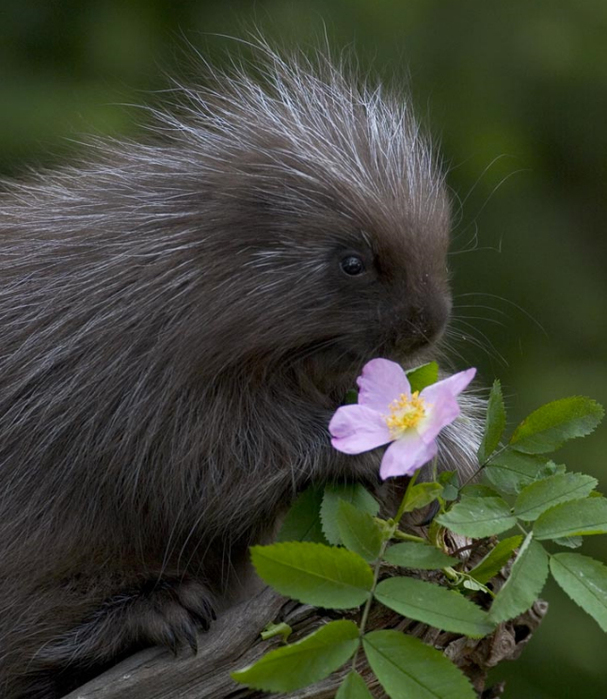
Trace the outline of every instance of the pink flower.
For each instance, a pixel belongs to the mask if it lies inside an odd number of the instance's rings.
[[[391,442],[382,459],[380,473],[382,479],[395,476],[410,475],[435,457],[438,449],[436,439],[440,431],[458,417],[460,410],[456,398],[465,389],[475,376],[475,367],[461,372],[426,387],[420,392],[412,392],[405,372],[399,364],[379,357],[367,363],[357,381],[359,387],[358,404],[342,406],[336,411],[329,425],[333,445],[337,450],[349,454],[356,454],[373,449]]]

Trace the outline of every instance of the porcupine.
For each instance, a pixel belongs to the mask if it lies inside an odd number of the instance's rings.
[[[449,235],[449,204],[441,170],[411,111],[408,99],[359,83],[348,70],[322,57],[316,62],[266,52],[264,69],[254,76],[241,69],[207,78],[204,87],[182,88],[174,111],[156,112],[155,137],[96,144],[91,155],[74,165],[6,185],[0,199],[0,382],[0,690],[5,699],[55,699],[122,656],[147,645],[196,646],[196,630],[205,629],[230,597],[232,571],[246,555],[248,545],[268,531],[296,493],[309,483],[345,479],[376,485],[380,450],[351,457],[332,450],[326,426],[367,359],[381,355],[412,365],[432,357],[451,310],[446,259]],[[470,418],[443,433],[439,455],[443,468],[472,469],[479,424]],[[463,411],[474,412],[474,398],[467,398]]]

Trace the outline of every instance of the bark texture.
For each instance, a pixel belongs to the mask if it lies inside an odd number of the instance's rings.
[[[298,640],[326,622],[344,616],[285,599],[269,588],[263,588],[255,596],[224,613],[206,634],[200,636],[197,656],[186,653],[176,658],[164,649],[154,648],[136,654],[69,695],[66,699],[259,699],[267,694],[237,684],[230,677],[230,672],[254,662],[270,649],[280,645],[280,639],[261,641],[260,632],[271,621],[285,621],[295,630],[290,640]],[[539,599],[530,610],[513,620],[500,624],[491,636],[478,640],[438,630],[405,618],[378,604],[373,607],[366,630],[387,629],[400,630],[442,650],[470,679],[480,699],[491,699],[502,695],[503,685],[486,687],[487,673],[502,661],[517,659],[547,611],[547,604]],[[283,696],[293,699],[333,699],[347,668],[312,686]],[[496,592],[506,580],[509,572],[507,568],[491,582]],[[383,699],[387,696],[378,685],[371,683],[373,696]],[[359,671],[367,678],[371,675],[361,653]],[[436,573],[418,573],[415,577],[436,578]],[[471,558],[479,558],[484,552],[478,547]],[[350,617],[357,621],[358,609]]]

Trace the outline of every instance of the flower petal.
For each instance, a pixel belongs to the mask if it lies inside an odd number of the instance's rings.
[[[382,358],[378,358],[370,361],[364,366],[361,375],[357,380],[359,388],[358,404],[366,406],[383,414],[388,412],[388,407],[393,400],[399,398],[401,394],[411,395],[410,384],[403,369],[398,363]]]
[[[428,416],[418,425],[418,431],[422,439],[427,443],[434,441],[442,429],[453,422],[459,416],[461,411],[460,407],[455,399],[448,395],[435,404],[427,403]]]
[[[470,369],[460,372],[428,386],[421,391],[420,397],[432,404],[444,400],[444,396],[449,395],[454,398],[458,396],[469,384],[473,379],[476,373],[475,367]]]
[[[425,464],[432,460],[437,455],[437,445],[435,440],[428,444],[415,431],[411,430],[393,443],[386,451],[381,462],[380,475],[382,479],[396,476],[411,475]]]
[[[342,452],[350,454],[356,454],[376,448],[389,442],[393,439],[386,423],[381,414],[365,406],[357,405],[347,405],[339,408],[334,415],[329,425],[329,430],[331,434],[333,447]]]
[[[418,430],[426,443],[433,441],[441,430],[456,419],[461,411],[456,398],[468,385],[474,377],[476,372],[476,368],[471,368],[442,380],[423,389],[420,396],[426,403],[428,411],[428,416],[419,426]]]

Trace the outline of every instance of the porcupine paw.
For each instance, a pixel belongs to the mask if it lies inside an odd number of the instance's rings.
[[[172,579],[153,580],[143,586],[138,597],[133,603],[129,613],[129,625],[133,636],[145,645],[165,645],[174,655],[187,646],[196,654],[198,648],[197,635],[198,630],[206,631],[216,617],[213,609],[209,592],[204,585],[194,580]]]
[[[149,580],[111,595],[102,605],[86,617],[82,623],[40,649],[31,663],[31,673],[37,675],[36,681],[51,679],[55,693],[41,694],[40,697],[60,697],[91,679],[137,650],[156,645],[166,646],[175,656],[181,649],[188,648],[195,654],[198,648],[197,631],[208,629],[215,616],[208,589],[199,581],[175,577]]]

